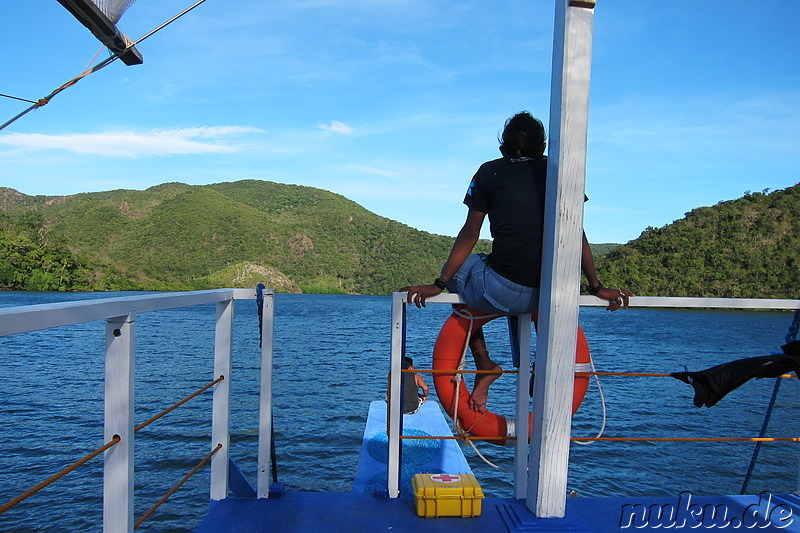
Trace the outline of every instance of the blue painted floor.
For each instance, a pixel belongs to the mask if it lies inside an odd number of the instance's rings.
[[[508,533],[538,531],[603,533],[644,530],[677,531],[720,529],[727,531],[776,531],[800,533],[800,495],[696,496],[681,494],[669,497],[605,498],[568,498],[565,518],[535,518],[522,500],[495,498],[483,499],[481,516],[469,518],[453,517],[423,518],[417,516],[410,480],[414,473],[427,472],[470,473],[469,466],[457,444],[447,440],[404,440],[402,448],[401,491],[406,497],[391,500],[372,496],[381,487],[385,489],[388,442],[385,431],[386,403],[380,400],[371,404],[353,491],[349,493],[290,492],[277,499],[231,498],[212,504],[209,513],[194,533],[255,533],[270,532],[333,533],[338,532],[447,533]],[[428,401],[417,414],[403,416],[403,435],[448,435],[450,430],[437,404]]]
[[[536,531],[583,532],[599,533],[656,529],[681,530],[781,531],[800,533],[800,495],[706,496],[677,495],[673,497],[635,498],[568,498],[566,517],[561,519],[536,519],[519,500],[490,498],[485,499],[481,516],[470,518],[451,517],[423,518],[417,516],[412,499],[382,499],[359,493],[305,493],[299,492],[272,499],[228,499],[213,503],[210,512],[194,533],[325,532],[404,532],[425,533],[429,532],[492,533]]]

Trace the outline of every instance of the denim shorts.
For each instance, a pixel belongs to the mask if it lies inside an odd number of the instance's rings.
[[[459,294],[465,301],[469,308],[488,313],[507,315],[514,315],[532,312],[538,309],[539,289],[520,285],[510,281],[496,273],[488,264],[486,254],[471,254],[467,259],[453,278],[447,283],[448,292]]]

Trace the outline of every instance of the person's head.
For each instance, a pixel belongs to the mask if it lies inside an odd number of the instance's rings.
[[[507,120],[499,140],[501,145],[500,150],[505,157],[531,157],[540,156],[544,154],[546,136],[545,129],[541,121],[535,118],[529,112],[520,112]]]
[[[413,359],[409,357],[405,356],[407,357],[404,357],[404,361],[406,365],[406,368],[410,368],[413,367]]]

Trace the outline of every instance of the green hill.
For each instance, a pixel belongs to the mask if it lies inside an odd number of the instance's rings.
[[[0,288],[39,290],[184,290],[224,287],[251,287],[260,281],[283,292],[386,294],[404,285],[432,281],[446,258],[454,238],[425,233],[376,215],[340,195],[319,189],[252,180],[197,186],[169,182],[143,191],[120,190],[64,196],[28,196],[8,188],[0,188]],[[696,209],[665,228],[647,228],[639,238],[627,244],[592,244],[600,277],[607,286],[626,286],[638,295],[796,298],[800,290],[800,185],[774,192],[746,194],[743,198]],[[490,243],[481,240],[477,251],[489,251]]]
[[[800,184],[770,193],[748,193],[740,199],[722,202],[712,207],[702,207],[687,213],[684,218],[662,228],[647,228],[638,239],[614,249],[598,262],[598,273],[605,285],[629,287],[635,294],[662,296],[777,298],[797,298],[800,294]]]
[[[589,244],[596,262],[600,260],[610,252],[621,245],[617,243],[599,243],[595,244]]]
[[[454,239],[422,232],[374,214],[342,196],[318,189],[253,180],[200,186],[169,182],[143,191],[123,190],[81,194],[65,197],[27,196],[8,188],[0,188],[0,261],[8,267],[0,272],[0,287],[48,290],[177,290],[232,286],[251,286],[260,281],[281,291],[335,293],[387,293],[403,285],[429,281],[437,275]],[[68,279],[54,265],[59,261],[72,265]],[[39,265],[36,257],[49,254],[56,259]],[[489,243],[480,243],[485,251]]]

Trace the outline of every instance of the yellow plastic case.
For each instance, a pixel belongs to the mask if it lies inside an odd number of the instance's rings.
[[[415,474],[412,481],[418,516],[430,518],[445,516],[475,517],[481,514],[481,501],[484,497],[482,490],[474,475],[470,474]]]

